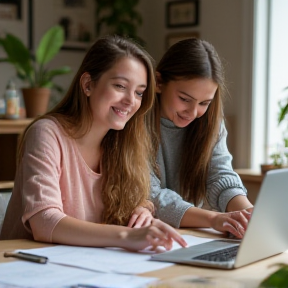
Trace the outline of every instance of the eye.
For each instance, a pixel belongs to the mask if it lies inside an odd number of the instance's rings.
[[[180,100],[184,102],[189,102],[190,100],[182,97],[180,96],[179,95]]]
[[[204,102],[199,104],[202,106],[210,106],[208,105],[212,102]]]
[[[143,92],[141,91],[137,92],[139,91],[134,92],[136,93],[136,95],[142,98],[144,93],[144,90]]]
[[[115,84],[114,86],[119,89],[124,90],[125,88],[126,87],[120,84]]]

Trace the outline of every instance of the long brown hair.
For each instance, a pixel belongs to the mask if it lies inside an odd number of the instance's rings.
[[[182,148],[181,163],[179,178],[180,187],[179,194],[187,201],[193,202],[197,206],[206,196],[206,183],[211,156],[213,148],[216,143],[219,133],[220,125],[223,118],[223,97],[225,88],[223,67],[216,51],[211,44],[203,40],[192,38],[178,42],[169,48],[160,61],[155,70],[160,73],[162,84],[166,84],[170,81],[177,80],[188,80],[200,78],[205,78],[213,80],[218,86],[216,93],[205,114],[201,117],[189,124],[186,134],[184,144]],[[149,119],[149,124],[154,126],[151,132],[154,149],[157,153],[161,139],[160,134],[160,97],[158,93],[154,108]],[[156,159],[156,153],[153,158]]]
[[[111,68],[120,59],[124,57],[131,57],[143,63],[147,71],[147,87],[143,95],[142,102],[140,108],[126,124],[123,130],[109,130],[101,144],[103,152],[102,163],[102,200],[104,205],[104,209],[102,217],[103,223],[113,224],[126,225],[134,208],[149,198],[150,187],[149,166],[150,142],[144,122],[145,115],[152,106],[154,101],[155,93],[155,81],[153,65],[153,61],[149,54],[137,44],[128,39],[114,35],[105,37],[97,40],[87,53],[65,96],[59,104],[49,112],[35,120],[25,131],[20,142],[18,152],[18,165],[21,160],[23,152],[23,145],[26,133],[29,128],[35,121],[52,116],[58,120],[68,135],[73,138],[80,138],[88,132],[91,127],[93,119],[89,103],[89,97],[87,97],[81,87],[80,79],[84,72],[88,72],[96,85],[101,75]]]

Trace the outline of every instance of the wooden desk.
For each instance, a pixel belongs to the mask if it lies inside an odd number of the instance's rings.
[[[1,165],[0,172],[0,182],[2,186],[4,185],[3,181],[13,181],[15,176],[16,166],[16,154],[18,137],[24,130],[34,119],[17,119],[13,120],[5,119],[0,119],[0,161]],[[10,188],[11,184],[6,187],[1,188]]]
[[[276,256],[274,256],[247,266],[230,271],[218,269],[197,267],[186,265],[181,265],[177,264],[167,268],[142,274],[140,276],[155,277],[165,280],[180,276],[188,275],[192,275],[210,277],[218,277],[238,281],[241,283],[245,283],[245,288],[256,288],[263,279],[278,269],[278,267],[272,264],[283,263],[288,264],[288,251]],[[10,240],[8,241],[0,241],[0,262],[20,261],[12,258],[3,258],[3,251],[12,251],[16,249],[25,249],[46,247],[53,246],[53,245],[25,240]],[[223,238],[222,234],[213,231],[209,229],[182,229],[179,231],[183,234],[190,234],[190,235],[215,238]]]

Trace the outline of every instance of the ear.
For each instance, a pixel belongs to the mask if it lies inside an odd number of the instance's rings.
[[[162,78],[160,73],[158,72],[155,73],[156,77],[156,93],[161,93],[162,91],[161,92],[162,84]]]
[[[91,77],[89,73],[88,72],[84,72],[86,73],[83,73],[80,79],[80,83],[82,90],[87,97],[90,97],[91,93],[92,84],[91,79]]]

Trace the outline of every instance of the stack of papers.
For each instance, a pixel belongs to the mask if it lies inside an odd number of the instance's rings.
[[[151,261],[151,253],[148,249],[141,252],[131,252],[118,248],[95,248],[59,245],[53,247],[22,250],[20,251],[38,255],[45,256],[49,258],[48,264],[40,264],[23,261],[18,261],[0,264],[0,288],[13,288],[10,285],[21,287],[51,287],[60,288],[85,287],[78,284],[93,285],[89,287],[130,288],[144,287],[149,283],[156,282],[156,278],[141,277],[134,275],[165,268],[175,264],[161,262]],[[183,237],[190,246],[214,240],[212,239],[195,237],[190,235],[183,235]],[[179,244],[174,242],[172,250],[180,248]],[[164,248],[157,253],[165,252]]]

